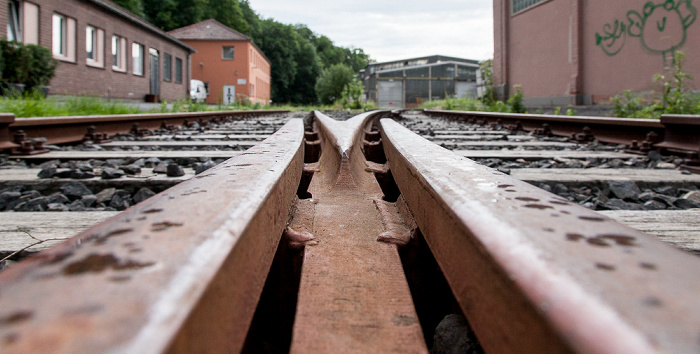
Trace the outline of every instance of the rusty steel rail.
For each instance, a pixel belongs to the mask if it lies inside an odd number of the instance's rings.
[[[480,342],[486,352],[557,352],[561,351],[646,353],[651,352],[699,352],[700,305],[697,295],[700,291],[700,259],[673,248],[652,237],[613,221],[581,206],[468,160],[427,141],[391,120],[381,119],[382,140],[387,159],[397,185]]]
[[[13,114],[0,114],[0,150],[19,148],[22,143],[16,140],[15,135],[22,131],[26,140],[44,138],[48,144],[58,144],[75,143],[83,141],[87,134],[96,134],[105,137],[118,133],[127,133],[134,129],[156,129],[168,126],[178,126],[194,122],[207,122],[213,120],[229,120],[287,112],[280,110],[255,110],[251,111],[218,111],[171,113],[157,113],[93,116],[71,116],[28,118],[15,118]]]
[[[321,142],[320,161],[309,166],[314,173],[308,191],[313,198],[308,212],[298,218],[308,220],[306,230],[314,235],[318,244],[305,250],[290,352],[301,353],[355,352],[428,352],[396,245],[376,241],[383,235],[394,234],[388,225],[392,224],[408,232],[399,220],[387,218],[398,213],[395,204],[382,201],[383,193],[367,163],[365,137],[371,134],[371,125],[380,112],[365,113],[341,122],[334,120],[316,111],[314,127]]]
[[[290,338],[282,347],[294,352],[369,351],[428,352],[425,335],[433,331],[422,316],[439,297],[420,299],[424,294],[437,292],[437,288],[419,289],[415,278],[425,265],[446,278],[447,307],[458,306],[467,317],[483,349],[493,352],[691,352],[699,350],[700,308],[698,304],[700,260],[580,206],[454,154],[422,138],[389,119],[378,119],[388,112],[370,112],[340,123],[316,111],[312,123],[294,119],[271,137],[247,151],[120,214],[59,245],[26,260],[0,274],[0,352],[183,352],[240,351],[265,333],[265,304],[292,303],[293,320],[288,332],[271,334]],[[293,294],[265,293],[274,269],[298,267],[299,279]],[[426,259],[406,252],[426,243],[433,263],[407,264],[415,259]],[[277,264],[280,251],[289,248],[300,255],[300,264]]]
[[[0,352],[84,352],[121,352],[128,353],[240,351],[295,196],[303,168],[303,121],[294,118],[272,136],[249,150],[114,217],[77,235],[68,241],[17,264],[0,275]]]
[[[577,135],[584,139],[591,136],[600,141],[605,142],[623,144],[631,144],[633,140],[641,143],[646,141],[651,144],[663,141],[665,128],[660,120],[648,119],[616,118],[576,116],[565,116],[534,114],[524,114],[493,112],[463,111],[433,110],[423,110],[424,113],[430,116],[439,116],[454,119],[462,119],[470,121],[479,121],[493,123],[500,121],[503,125],[508,125],[529,131],[539,130],[545,133],[548,129],[553,135],[568,136]],[[656,135],[648,136],[652,132]]]

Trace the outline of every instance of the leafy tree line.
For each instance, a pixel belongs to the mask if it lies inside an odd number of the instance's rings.
[[[272,19],[264,19],[251,8],[247,0],[115,0],[116,3],[164,30],[168,31],[212,18],[250,37],[271,62],[271,95],[274,102],[299,104],[332,103],[331,99],[339,99],[337,89],[338,83],[321,85],[321,93],[317,88],[317,80],[326,71],[339,71],[356,73],[370,62],[369,56],[360,48],[348,48],[335,46],[329,38],[315,33],[304,24],[293,25],[283,24]],[[342,77],[342,87],[352,83],[353,77],[333,75],[326,73],[326,77]],[[335,91],[326,94],[322,87],[333,87]]]

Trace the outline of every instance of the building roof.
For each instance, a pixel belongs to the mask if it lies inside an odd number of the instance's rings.
[[[209,19],[204,21],[167,32],[172,36],[181,40],[219,40],[242,41],[252,41],[251,38],[213,19]]]
[[[268,63],[271,64],[271,62],[264,53],[254,42],[251,38],[213,19],[209,19],[200,22],[173,30],[168,32],[168,34],[182,41],[246,41],[251,43]]]
[[[175,38],[164,31],[145,20],[116,4],[110,0],[88,0],[87,2],[91,3],[109,12],[150,31],[161,37],[186,49],[193,53],[197,51],[188,45]]]

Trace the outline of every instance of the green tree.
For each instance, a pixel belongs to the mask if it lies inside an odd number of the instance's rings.
[[[364,92],[362,83],[358,78],[353,78],[351,82],[344,87],[340,101],[345,108],[359,109],[362,108],[362,104],[361,97]]]
[[[352,67],[355,72],[359,72],[359,70],[364,69],[371,61],[369,55],[364,53],[363,49],[359,48],[352,48],[348,49],[345,49],[347,58],[346,64]]]
[[[143,0],[145,18],[154,25],[162,29],[168,31],[179,27],[173,16],[177,8],[177,2],[174,0]]]
[[[261,26],[260,24],[261,20],[259,16],[250,6],[248,0],[240,0],[240,6],[242,15],[248,25],[248,30],[243,32],[245,34],[252,38],[256,44],[259,35],[261,31]]]
[[[250,26],[246,20],[238,0],[210,0],[208,3],[206,17],[208,18],[212,18],[233,29],[242,33],[248,32]]]
[[[294,79],[290,96],[290,102],[305,104],[313,104],[317,102],[315,90],[316,81],[322,70],[322,66],[316,53],[315,48],[311,42],[304,38],[300,38],[299,49],[295,55],[295,61],[297,65],[297,72]]]
[[[315,87],[316,94],[321,103],[328,104],[332,103],[341,98],[346,85],[350,84],[354,77],[355,73],[352,68],[344,64],[335,64],[328,68],[324,69],[317,81]]]
[[[143,18],[144,17],[144,5],[141,0],[114,0],[114,3],[128,10],[134,14]]]
[[[176,0],[177,5],[175,11],[172,15],[174,21],[177,28],[200,22],[208,18],[206,16],[208,13],[207,8],[210,3],[206,0]],[[171,30],[170,28],[165,30]]]
[[[298,35],[292,26],[282,24],[271,19],[268,19],[260,22],[261,30],[257,44],[271,62],[271,94],[273,102],[293,102],[291,99],[294,79],[297,73],[297,64],[295,60],[295,55],[299,50]]]

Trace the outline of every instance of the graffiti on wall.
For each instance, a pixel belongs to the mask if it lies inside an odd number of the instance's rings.
[[[628,10],[625,20],[616,20],[612,23],[605,24],[602,33],[596,33],[596,43],[608,56],[614,56],[622,50],[628,37],[639,37],[644,48],[653,53],[662,55],[664,64],[669,56],[675,61],[675,51],[685,44],[687,35],[687,30],[695,21],[697,17],[697,10],[693,5],[691,0],[657,0],[656,2],[650,1],[645,4],[642,13],[635,10]]]

